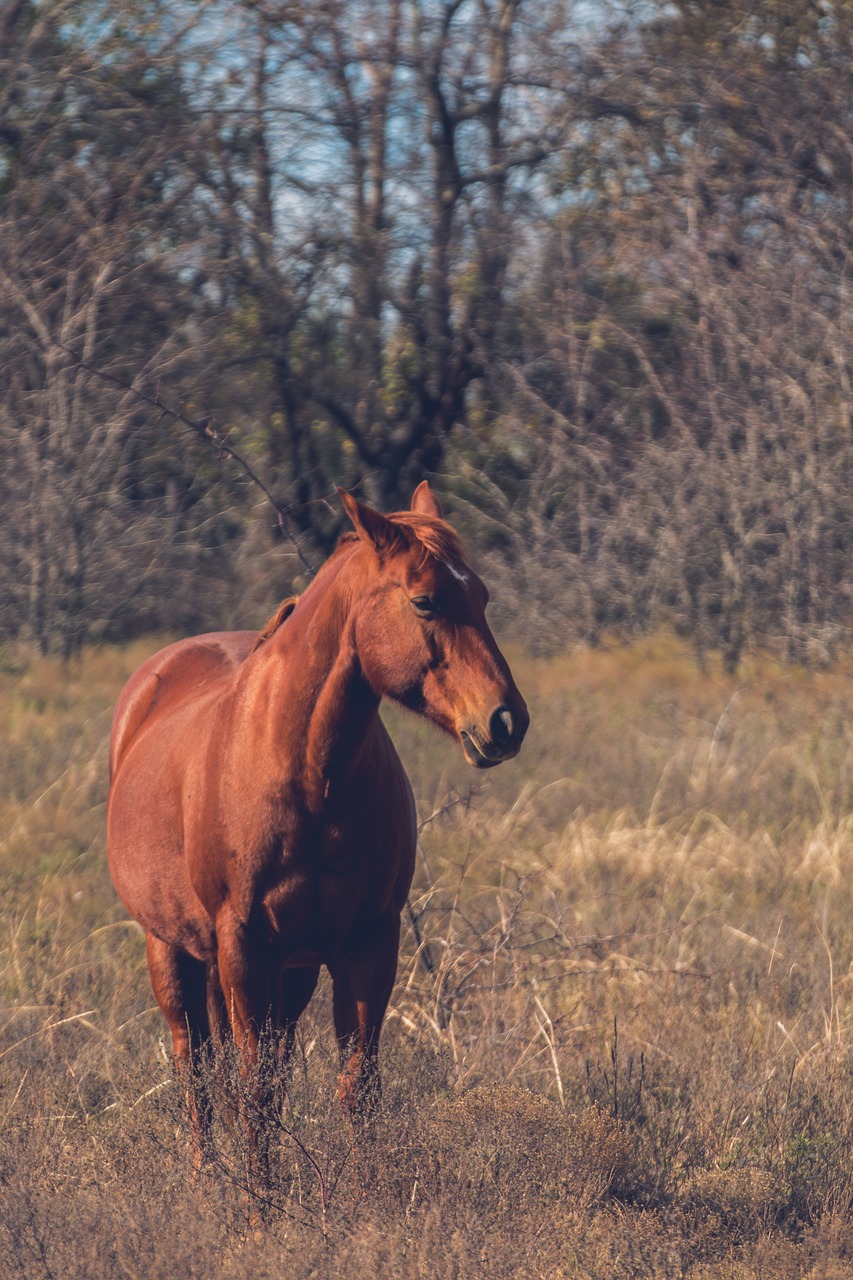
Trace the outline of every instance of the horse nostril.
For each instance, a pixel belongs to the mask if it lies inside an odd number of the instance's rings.
[[[510,741],[513,733],[514,724],[512,715],[508,708],[500,706],[492,715],[490,721],[490,733],[492,741],[495,745],[504,746]]]

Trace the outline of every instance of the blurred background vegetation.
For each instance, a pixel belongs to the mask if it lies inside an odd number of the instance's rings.
[[[581,0],[92,0],[0,0],[0,639],[34,641],[44,653],[75,654],[85,641],[252,622],[299,583],[303,567],[256,486],[160,405],[214,426],[269,485],[310,563],[322,560],[341,528],[333,485],[343,483],[387,508],[406,506],[413,484],[429,473],[477,550],[495,588],[497,621],[542,650],[669,625],[688,638],[700,660],[718,647],[732,671],[752,649],[820,666],[849,640],[852,469],[850,273],[853,245],[853,6],[845,0],[684,0],[592,5]]]

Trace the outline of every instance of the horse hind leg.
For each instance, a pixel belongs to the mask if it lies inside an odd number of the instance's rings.
[[[190,1118],[194,1168],[197,1172],[210,1154],[212,1111],[209,1089],[200,1069],[202,1050],[210,1038],[210,1020],[208,1014],[208,984],[206,966],[181,950],[163,942],[152,934],[146,934],[146,948],[150,980],[154,994],[170,1028],[176,1074],[185,1094]]]
[[[283,1097],[290,1077],[297,1022],[310,1001],[316,987],[320,970],[319,966],[284,970],[279,981],[272,1007],[272,1025],[277,1037],[276,1051],[277,1085],[277,1101]]]

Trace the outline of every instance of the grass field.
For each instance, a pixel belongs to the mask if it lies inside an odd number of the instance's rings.
[[[9,652],[0,655],[0,874],[0,1276],[23,1277],[265,1278],[295,1280],[358,1273],[392,1277],[688,1277],[692,1280],[853,1276],[853,830],[853,667],[810,673],[756,661],[737,677],[697,670],[678,641],[661,636],[631,649],[584,651],[540,662],[514,654],[513,666],[534,718],[521,758],[480,779],[449,740],[392,711],[387,717],[414,782],[424,827],[399,976],[384,1039],[385,1105],[373,1131],[355,1141],[334,1100],[335,1065],[327,988],[322,987],[301,1026],[295,1070],[272,1134],[277,1157],[261,1225],[247,1225],[242,1132],[222,1116],[213,1166],[192,1180],[187,1130],[147,978],[141,934],[125,917],[109,885],[104,846],[107,738],[112,704],[124,679],[155,645],[92,652],[71,668]]]

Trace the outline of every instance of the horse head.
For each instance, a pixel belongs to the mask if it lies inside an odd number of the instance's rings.
[[[517,755],[529,724],[528,710],[486,620],[488,589],[467,563],[460,538],[442,516],[440,505],[425,481],[415,490],[411,511],[383,515],[339,489],[342,502],[363,547],[364,584],[355,607],[354,638],[363,674],[376,694],[390,698],[436,724],[458,741],[469,764],[486,769]]]

